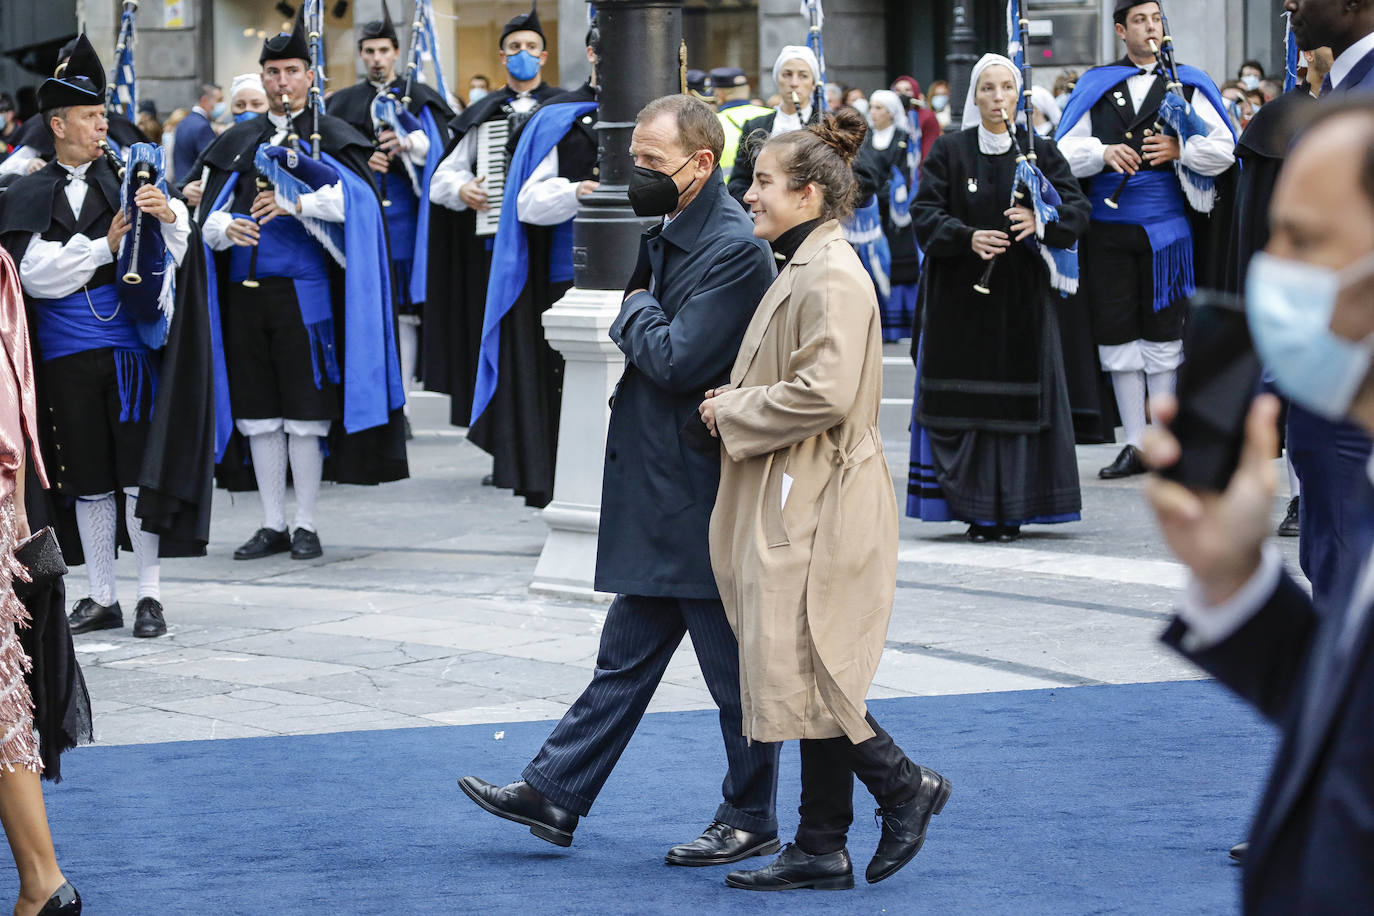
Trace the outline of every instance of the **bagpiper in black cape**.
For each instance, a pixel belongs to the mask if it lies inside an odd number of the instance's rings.
[[[425,389],[451,395],[450,422],[457,426],[469,426],[491,260],[492,238],[476,235],[476,213],[470,209],[457,211],[432,203],[430,207],[430,242],[427,287],[437,292],[425,302],[422,320],[424,332],[422,363]],[[528,114],[516,115],[510,103],[522,96],[508,85],[494,90],[459,114],[450,124],[451,138],[443,159],[453,154],[468,133],[485,122],[505,119],[512,122],[512,136]],[[516,16],[503,27],[502,40],[512,32],[529,30],[544,35],[534,11]],[[538,106],[564,91],[543,82],[525,95]]]
[[[510,275],[504,257],[493,262],[484,315],[488,329],[499,319],[499,341],[495,348],[483,340],[479,355],[489,368],[479,367],[469,439],[493,457],[493,485],[512,490],[530,506],[542,508],[552,499],[562,391],[564,358],[547,343],[540,316],[572,287],[572,217],[554,226],[517,222],[497,232],[496,250],[509,254],[506,232],[523,234],[528,257],[527,268],[521,276]],[[520,189],[513,184],[516,171],[529,175],[546,157],[551,148],[557,151],[558,176],[573,183],[597,179],[596,90],[589,84],[549,99],[522,128],[508,175],[506,205],[513,207]]]
[[[403,414],[399,406],[389,410],[387,423],[347,434],[341,421],[334,421],[327,443],[329,452],[324,471],[325,478],[342,483],[376,484],[408,477]],[[263,114],[232,126],[205,150],[201,160],[209,172],[196,218],[202,225],[225,190],[228,182],[240,173],[255,176],[254,158],[259,144],[269,141],[276,131],[267,115]],[[380,199],[366,163],[373,145],[346,122],[326,114],[319,118],[322,151],[368,182],[380,208]],[[215,474],[220,485],[229,490],[256,490],[247,444],[237,430],[221,432],[229,438]],[[329,260],[330,292],[342,378],[348,376],[342,359],[347,352],[344,270]],[[230,251],[215,253],[218,301],[224,301],[224,289],[230,281]],[[308,106],[294,116],[295,129],[300,136],[309,135],[312,119]]]
[[[193,226],[187,253],[177,272],[175,308],[163,348],[155,399],[139,482],[138,513],[144,529],[159,535],[159,557],[204,556],[209,536],[214,446],[211,335],[205,263],[197,229]],[[68,173],[54,161],[42,169],[11,184],[0,197],[0,241],[19,265],[34,233],[46,233],[53,224],[56,197],[67,185]],[[33,518],[55,526],[67,564],[80,565],[85,561],[75,522],[74,496],[32,487],[28,501]],[[87,173],[91,194],[100,193],[114,210],[119,206],[119,181],[105,159],[92,162]],[[50,426],[39,430],[45,461],[51,467],[59,467]],[[120,545],[129,550],[123,489],[116,489]],[[30,329],[37,328],[34,300],[26,294]],[[38,391],[41,415],[48,416],[47,396],[42,385]],[[35,334],[34,358],[37,365],[43,360]]]

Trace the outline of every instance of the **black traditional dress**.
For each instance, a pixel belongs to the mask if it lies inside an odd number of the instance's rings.
[[[939,137],[926,161],[913,212],[917,237],[926,255],[926,270],[907,514],[928,521],[962,520],[981,525],[1005,526],[1078,520],[1081,506],[1074,442],[1055,312],[1050,297],[1048,272],[1037,244],[1069,249],[1088,225],[1090,206],[1052,141],[1034,138],[1040,168],[1062,197],[1058,222],[1046,223],[1041,244],[1030,238],[1014,245],[997,259],[986,296],[974,291],[986,264],[970,248],[975,229],[1005,229],[1017,156],[1014,150],[992,155],[980,149],[980,133],[988,148],[1007,139],[976,127]]]
[[[889,291],[883,306],[883,341],[890,342],[912,336],[921,263],[910,212],[911,196],[914,192],[911,141],[909,134],[901,129],[890,128],[885,131],[869,131],[866,135],[855,167],[860,181],[860,196],[866,199],[869,192],[876,194],[883,233],[887,240],[890,258],[888,273]],[[876,182],[873,187],[866,187],[868,181]]]

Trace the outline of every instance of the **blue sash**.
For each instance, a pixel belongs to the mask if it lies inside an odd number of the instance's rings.
[[[497,233],[492,248],[494,254],[487,292],[471,418],[474,424],[490,402],[498,382],[500,322],[513,306],[526,285],[528,274],[528,243],[523,225],[519,222],[517,198],[521,188],[538,166],[566,135],[578,118],[598,107],[596,102],[551,105],[538,109],[525,126],[508,170]],[[571,260],[571,247],[569,243],[567,256]]]
[[[430,188],[432,177],[443,156],[445,141],[430,109],[427,105],[422,111],[420,117],[421,126],[429,140],[429,147],[421,179],[414,239],[413,259],[409,281],[410,302],[417,305],[427,300],[427,271],[430,217]]]
[[[1113,171],[1102,172],[1091,180],[1088,190],[1093,202],[1092,219],[1099,222],[1138,225],[1145,229],[1153,252],[1154,310],[1158,311],[1194,292],[1193,241],[1182,190],[1171,170],[1142,170],[1129,178],[1118,209],[1109,208],[1105,203],[1122,179]]]
[[[83,352],[106,348],[112,348],[121,405],[120,422],[127,422],[150,418],[155,398],[156,362],[133,322],[123,311],[114,284],[106,284],[57,299],[36,299],[36,336],[45,362]]]

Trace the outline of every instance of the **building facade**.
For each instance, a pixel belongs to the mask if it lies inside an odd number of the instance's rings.
[[[824,38],[830,80],[870,91],[888,85],[896,75],[911,74],[924,84],[945,76],[954,6],[963,5],[980,51],[1006,48],[1006,0],[826,0]],[[139,31],[136,55],[142,97],[155,100],[162,114],[192,103],[200,80],[228,84],[235,74],[257,69],[256,57],[263,38],[289,25],[297,2],[290,0],[144,0],[138,12]],[[771,64],[780,47],[806,42],[807,20],[799,12],[800,0],[684,0],[682,16],[690,67],[738,66],[753,76],[757,94],[772,93]],[[1219,81],[1235,74],[1242,59],[1253,57],[1280,71],[1283,45],[1282,0],[1192,0],[1167,4],[1179,59],[1205,69]],[[121,0],[5,0],[0,3],[0,87],[36,86],[55,57],[57,48],[84,23],[99,53],[112,60]],[[1113,0],[1024,0],[1033,28],[1037,81],[1049,82],[1065,66],[1080,69],[1119,55],[1110,16]],[[450,89],[465,97],[470,76],[481,73],[499,81],[502,77],[497,45],[501,24],[529,8],[530,0],[434,0],[443,70]],[[582,42],[588,22],[586,0],[545,0],[539,11],[551,44],[546,77],[571,88],[587,78]],[[356,80],[355,25],[381,16],[381,0],[334,0],[326,5],[327,71],[335,88]],[[414,0],[390,0],[391,10],[404,44]]]

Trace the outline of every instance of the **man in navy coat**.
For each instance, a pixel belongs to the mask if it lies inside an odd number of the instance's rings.
[[[1350,422],[1331,422],[1295,404],[1289,412],[1286,442],[1302,487],[1300,507],[1300,562],[1318,598],[1327,598],[1338,583],[1349,579],[1366,558],[1360,551],[1359,525],[1374,509],[1374,496],[1365,492],[1365,471],[1374,443],[1364,429]],[[1361,94],[1374,93],[1374,0],[1286,0],[1285,9],[1292,13],[1291,25],[1298,47],[1304,51],[1329,46],[1334,58],[1330,73],[1323,82],[1320,100],[1325,105]]]
[[[748,743],[742,736],[737,640],[727,621],[709,560],[708,527],[719,481],[720,451],[696,413],[703,393],[727,380],[746,327],[775,273],[770,248],[753,237],[750,220],[728,194],[718,166],[725,137],[714,112],[695,98],[679,94],[651,102],[638,116],[630,148],[637,164],[629,195],[638,215],[664,219],[642,239],[638,265],[610,335],[626,356],[626,367],[613,396],[605,459],[595,588],[617,594],[607,613],[593,679],[515,783],[500,787],[468,775],[459,784],[486,811],[530,827],[534,835],[561,846],[569,846],[579,816],[585,816],[630,738],[684,634],[690,633],[706,684],[718,706],[728,765],[721,804],[702,837],[668,851],[667,864],[692,866],[722,864],[778,851],[775,809],[778,744]]]
[[[1265,394],[1250,408],[1241,463],[1225,493],[1198,493],[1154,477],[1147,491],[1169,546],[1194,574],[1165,640],[1236,691],[1282,729],[1282,741],[1255,817],[1244,862],[1243,899],[1246,913],[1374,913],[1374,685],[1374,519],[1365,512],[1353,532],[1357,562],[1346,576],[1312,598],[1286,573],[1276,548],[1267,541],[1274,506],[1277,399]],[[1284,393],[1314,413],[1353,421],[1367,434],[1374,429],[1374,373],[1369,372],[1374,337],[1374,104],[1347,104],[1325,112],[1292,151],[1276,186],[1271,209],[1272,237],[1252,263],[1247,305],[1257,348]],[[1146,458],[1154,468],[1177,461],[1180,444],[1158,427],[1146,443]],[[1153,401],[1156,416],[1167,424],[1177,412],[1172,397]],[[1374,464],[1346,499],[1366,499]]]
[[[173,146],[173,174],[178,181],[184,181],[198,176],[192,175],[193,168],[201,153],[215,140],[217,135],[211,122],[223,116],[226,107],[221,87],[210,83],[201,83],[197,103],[177,127],[175,131]]]

